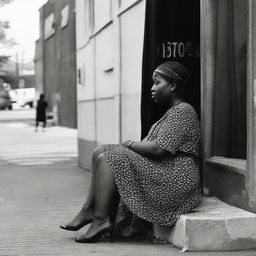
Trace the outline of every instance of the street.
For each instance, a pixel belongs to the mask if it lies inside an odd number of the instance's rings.
[[[112,244],[108,242],[100,242],[96,244],[79,244],[74,242],[74,238],[85,232],[85,228],[77,232],[70,232],[59,229],[59,225],[68,222],[77,213],[86,197],[87,192],[89,188],[90,172],[79,168],[77,164],[77,145],[76,130],[60,127],[48,127],[45,132],[35,132],[33,124],[34,110],[0,111],[0,131],[1,135],[0,150],[0,228],[0,255],[104,255],[135,256],[139,255],[156,256],[170,256],[180,255],[179,250],[171,245],[162,243],[158,244],[147,241],[135,241],[117,240]],[[236,256],[240,255],[249,256],[256,255],[255,251],[235,252],[194,252],[185,254],[192,255],[229,255]]]

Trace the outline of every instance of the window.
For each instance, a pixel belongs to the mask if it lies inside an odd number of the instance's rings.
[[[45,41],[47,39],[55,33],[54,22],[54,14],[52,13],[47,17],[46,18],[44,22],[44,37]]]
[[[69,6],[67,5],[62,9],[61,14],[61,28],[63,28],[67,26],[68,25],[69,13]]]

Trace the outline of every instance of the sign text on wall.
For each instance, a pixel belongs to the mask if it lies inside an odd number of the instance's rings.
[[[188,42],[168,41],[164,41],[166,42],[161,42],[157,48],[157,56],[161,57],[162,58],[179,58],[192,57],[196,52],[192,43],[193,42]]]

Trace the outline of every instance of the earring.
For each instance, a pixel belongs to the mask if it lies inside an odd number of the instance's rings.
[[[177,85],[174,83],[173,86],[173,87],[175,87],[170,90],[173,91],[175,90]]]

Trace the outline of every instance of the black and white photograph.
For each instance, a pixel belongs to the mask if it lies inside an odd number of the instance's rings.
[[[256,0],[0,0],[0,256],[181,256],[256,256]]]

